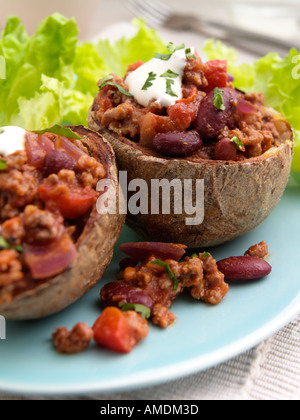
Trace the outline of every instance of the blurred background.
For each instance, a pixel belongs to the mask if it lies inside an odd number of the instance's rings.
[[[300,38],[300,0],[183,0],[161,0],[164,4],[169,6],[176,11],[197,14],[204,18],[208,18],[264,33],[297,43]],[[79,26],[82,39],[92,39],[111,25],[122,22],[130,22],[134,15],[128,8],[129,0],[0,0],[0,30],[4,27],[7,17],[13,15],[21,17],[29,32],[34,32],[39,21],[48,15],[56,11],[60,12],[69,18],[75,16]]]

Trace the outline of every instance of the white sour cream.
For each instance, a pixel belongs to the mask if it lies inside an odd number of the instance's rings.
[[[144,64],[136,70],[129,73],[125,81],[128,87],[129,91],[140,105],[147,107],[150,101],[154,100],[162,105],[162,106],[167,107],[174,105],[178,100],[182,99],[182,79],[187,60],[186,57],[186,49],[184,48],[173,53],[171,57],[168,61],[162,60],[158,58],[154,58]],[[154,80],[151,80],[152,85],[145,90],[144,87],[150,73],[155,74]],[[160,77],[166,73],[171,72],[177,74],[177,77]],[[194,53],[195,49],[191,48],[191,53]],[[174,94],[170,95],[170,88],[173,93]],[[167,80],[171,80],[171,82],[167,82]],[[169,87],[168,89],[167,83],[169,83]]]
[[[13,126],[8,126],[4,127],[0,127],[0,155],[7,156],[14,153],[25,149],[25,145],[26,135],[27,131],[19,127]]]

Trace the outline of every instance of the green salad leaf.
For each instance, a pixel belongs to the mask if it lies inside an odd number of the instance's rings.
[[[54,13],[40,23],[34,35],[30,37],[18,17],[12,17],[7,20],[6,26],[0,37],[1,73],[4,77],[4,62],[5,64],[5,79],[0,77],[0,126],[16,125],[29,130],[41,130],[56,124],[86,125],[88,111],[98,91],[97,82],[109,73],[114,73],[123,77],[129,65],[139,60],[147,61],[153,57],[155,51],[167,52],[166,45],[157,34],[155,30],[151,29],[141,19],[133,21],[137,28],[137,34],[130,38],[123,38],[113,44],[104,39],[96,43],[79,41],[79,31],[75,20],[67,18],[58,13]]]
[[[289,54],[283,57],[276,53],[271,53],[257,60],[252,64],[240,64],[238,53],[232,48],[228,48],[225,44],[220,41],[208,40],[205,45],[203,51],[208,59],[228,59],[228,71],[234,78],[234,86],[249,93],[260,92],[264,94],[268,106],[272,107],[285,116],[292,126],[295,132],[295,150],[292,168],[293,171],[300,173],[300,104],[299,100],[300,96],[300,53],[296,49],[292,49]]]
[[[57,12],[42,21],[33,35],[30,37],[18,17],[9,18],[3,31],[0,36],[0,126],[16,125],[29,130],[41,130],[56,124],[86,125],[88,111],[98,91],[97,82],[109,74],[124,75],[129,65],[139,60],[146,62],[154,57],[155,53],[160,54],[170,53],[170,47],[179,48],[171,44],[167,45],[154,30],[148,27],[143,19],[137,19],[133,22],[137,29],[136,34],[129,38],[124,37],[113,43],[108,40],[101,40],[95,43],[79,41],[79,32],[75,19],[68,19]],[[300,107],[298,99],[300,95],[300,52],[293,48],[286,57],[281,57],[276,53],[271,53],[251,64],[240,63],[237,51],[219,41],[207,40],[203,51],[208,59],[226,59],[228,63],[228,71],[234,78],[235,87],[248,92],[261,92],[265,95],[267,104],[284,114],[295,130],[295,152],[292,170],[297,172],[300,179]]]

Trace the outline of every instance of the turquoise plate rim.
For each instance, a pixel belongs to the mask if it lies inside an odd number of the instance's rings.
[[[298,221],[299,189],[287,189],[282,201],[266,222],[247,235],[212,251],[217,259],[243,252],[251,245],[262,240],[268,240],[270,249],[270,262],[273,266],[273,271],[269,277],[261,281],[239,285],[231,285],[229,294],[219,306],[211,307],[191,300],[186,296],[174,303],[172,310],[178,317],[178,323],[164,331],[150,325],[150,335],[130,355],[122,356],[94,348],[75,356],[62,356],[57,354],[52,347],[51,334],[54,328],[60,325],[71,326],[80,321],[93,322],[99,314],[99,285],[71,307],[52,317],[33,323],[7,323],[7,340],[0,342],[0,391],[19,394],[56,395],[82,395],[90,393],[106,394],[127,391],[162,384],[206,370],[235,357],[255,347],[281,329],[295,318],[300,312],[300,286],[297,256],[295,251],[300,232],[300,225]],[[116,247],[113,261],[104,276],[104,282],[110,281],[117,271],[117,264],[122,255],[119,250],[119,244],[127,240],[136,240],[140,239],[132,232],[126,226]],[[271,301],[264,300],[267,294]],[[287,289],[285,281],[290,285]]]

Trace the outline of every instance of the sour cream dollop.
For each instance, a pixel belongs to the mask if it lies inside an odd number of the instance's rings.
[[[27,131],[19,127],[13,126],[8,126],[4,127],[0,127],[0,155],[7,156],[14,153],[25,149],[25,145],[26,135]]]
[[[142,65],[136,70],[129,73],[125,81],[128,87],[129,91],[140,105],[147,107],[150,101],[154,100],[162,105],[162,106],[167,107],[174,105],[178,100],[182,99],[182,80],[187,60],[186,55],[186,48],[173,52],[168,61],[158,58],[154,58]],[[193,54],[195,50],[193,47],[188,50]],[[145,85],[148,80],[147,87]]]

